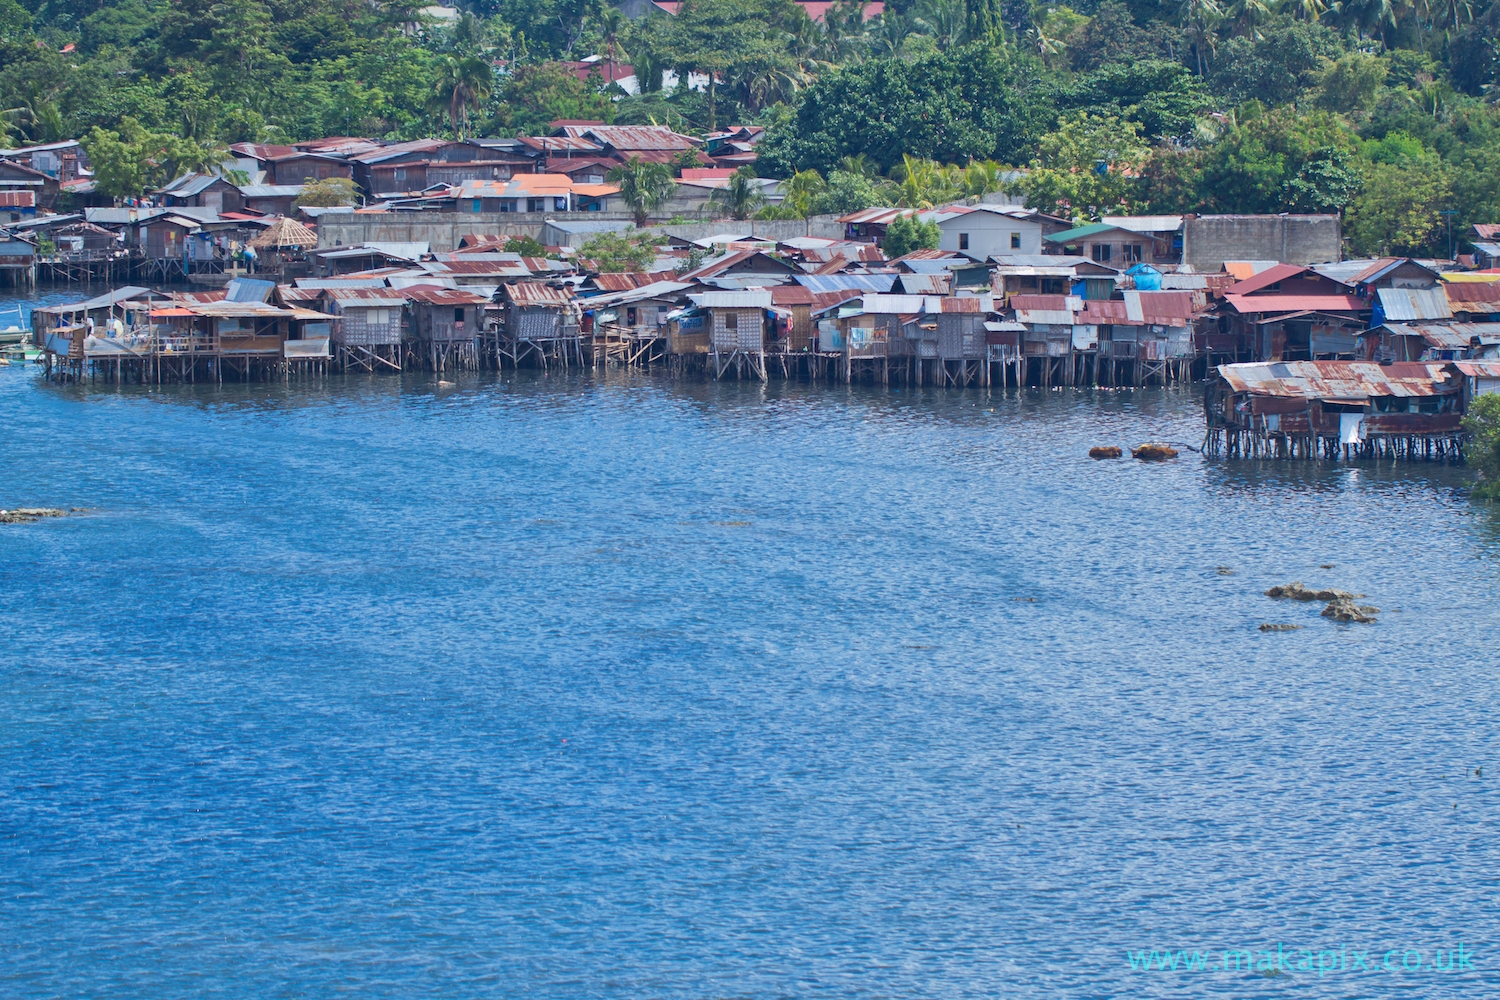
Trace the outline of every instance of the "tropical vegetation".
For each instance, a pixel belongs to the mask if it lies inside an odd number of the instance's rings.
[[[758,185],[746,174],[718,201],[726,213],[797,216],[886,204],[916,207],[1006,190],[1036,206],[1083,220],[1114,212],[1341,212],[1353,253],[1448,254],[1472,222],[1500,220],[1500,0],[1072,0],[889,0],[879,17],[854,0],[835,2],[816,23],[793,0],[684,0],[676,12],[632,21],[601,0],[461,0],[459,16],[435,19],[407,0],[0,0],[0,144],[84,139],[105,193],[137,194],[186,169],[220,169],[229,143],[358,134],[384,138],[535,134],[559,118],[662,124],[700,136],[731,123],[765,126],[756,175],[785,180],[785,201],[757,206]],[[638,175],[632,209],[656,202],[656,179]],[[608,81],[601,63],[635,71],[633,94]],[[591,72],[577,60],[600,55]]]

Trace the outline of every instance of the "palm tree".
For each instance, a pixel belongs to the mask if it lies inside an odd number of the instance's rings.
[[[477,55],[485,51],[488,41],[488,28],[484,21],[469,11],[465,11],[454,26],[452,38],[454,50],[465,55]]]
[[[754,169],[747,165],[739,168],[731,175],[725,188],[715,190],[710,197],[710,204],[734,220],[743,220],[748,218],[765,203],[765,199],[755,181],[756,177]]]
[[[1258,40],[1263,37],[1256,26],[1263,21],[1270,18],[1272,11],[1266,0],[1231,0],[1224,13],[1226,18],[1233,24],[1235,34],[1253,37]]]
[[[864,14],[866,0],[836,0],[826,11],[822,22],[820,54],[827,62],[836,64],[848,61],[862,48],[867,38]]]
[[[620,186],[620,196],[632,212],[637,228],[643,228],[646,224],[649,214],[668,202],[675,190],[675,183],[670,168],[664,164],[647,162],[636,156],[630,158],[626,163],[612,168],[607,175],[608,182]]]
[[[814,169],[796,172],[793,177],[781,184],[783,199],[781,206],[791,217],[804,218],[809,214],[814,200],[826,190],[827,185],[823,177]]]
[[[898,182],[897,199],[900,206],[918,209],[926,209],[954,199],[960,194],[958,168],[945,168],[934,161],[903,154],[903,162],[892,169],[892,178]]]
[[[966,22],[966,12],[961,0],[922,0],[915,10],[915,26],[920,33],[932,37],[938,49],[943,51],[965,40]]]
[[[879,167],[867,154],[861,153],[856,155],[842,157],[833,168],[838,171],[857,174],[871,180],[875,180],[881,176]]]
[[[465,137],[471,106],[476,110],[493,93],[493,70],[488,62],[476,56],[458,57],[449,54],[439,61],[439,74],[435,84],[433,97],[429,105],[434,110],[445,107],[456,136],[461,140]]]
[[[733,80],[744,94],[747,111],[753,116],[763,108],[779,102],[790,101],[800,89],[808,83],[810,77],[800,64],[791,56],[769,51],[764,58],[741,64]]]
[[[962,172],[962,192],[965,197],[979,198],[986,194],[1001,190],[1005,184],[1003,173],[1005,169],[1002,165],[994,161],[973,161]]]
[[[1033,26],[1027,33],[1045,66],[1051,68],[1055,62],[1056,58],[1064,53],[1066,48],[1065,43],[1059,39],[1047,36],[1042,26]],[[1260,0],[1251,0],[1252,3]]]
[[[886,58],[896,58],[900,56],[906,40],[913,32],[912,23],[894,10],[888,9],[879,16],[876,29],[870,34],[871,53]]]
[[[607,61],[612,65],[618,62],[620,55],[625,51],[620,40],[624,30],[626,20],[622,12],[617,8],[612,7],[605,12],[599,26],[603,36],[603,50]]]
[[[1223,17],[1223,11],[1217,0],[1178,0],[1178,19],[1194,48],[1200,78],[1206,73],[1205,50],[1212,48],[1216,40],[1215,29]]]

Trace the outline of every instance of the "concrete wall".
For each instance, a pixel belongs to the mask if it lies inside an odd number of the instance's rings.
[[[456,249],[461,236],[472,233],[487,235],[528,235],[539,239],[547,219],[562,221],[630,220],[630,214],[618,212],[548,213],[445,213],[401,212],[375,214],[331,213],[323,215],[318,224],[319,247],[378,242],[428,242],[435,253]],[[744,233],[760,238],[781,240],[808,235],[831,239],[842,239],[844,229],[835,216],[821,216],[803,220],[738,221],[723,220],[676,225],[650,224],[649,230],[688,239],[699,239],[719,233]]]
[[[1224,215],[1191,217],[1184,220],[1184,262],[1198,272],[1220,271],[1225,260],[1268,260],[1296,264],[1324,263],[1341,260],[1341,229],[1338,215]]]
[[[718,234],[744,234],[759,239],[782,240],[808,236],[830,239],[843,239],[844,229],[837,216],[813,216],[804,220],[748,220],[738,221],[729,219],[673,225],[651,223],[647,228],[653,231],[689,240],[703,239]]]
[[[330,213],[322,215],[318,224],[319,248],[377,242],[428,242],[435,253],[456,249],[460,239],[465,234],[506,235],[539,237],[546,219],[576,221],[630,220],[630,214],[618,212],[568,213],[452,213],[395,212],[376,214]]]

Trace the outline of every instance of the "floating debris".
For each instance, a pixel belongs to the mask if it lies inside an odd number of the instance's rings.
[[[1304,628],[1306,626],[1295,624],[1267,623],[1263,623],[1259,625],[1259,631],[1264,632],[1288,632]]]
[[[1379,614],[1379,609],[1372,606],[1363,606],[1355,604],[1353,600],[1346,598],[1341,598],[1329,602],[1321,614],[1338,622],[1373,623],[1378,622],[1374,615]]]
[[[1321,569],[1332,569],[1336,568],[1336,564],[1322,564],[1318,567]]]
[[[43,518],[65,517],[70,512],[61,509],[51,508],[34,508],[25,507],[6,510],[0,508],[0,523],[31,523]]]
[[[1010,599],[1014,602],[1033,603],[1037,602],[1039,598],[1033,597],[1014,597]]]
[[[1312,590],[1306,587],[1298,580],[1289,584],[1274,586],[1264,592],[1265,596],[1275,599],[1289,599],[1301,601],[1322,601],[1327,602],[1360,598],[1366,595],[1333,589]]]
[[[1222,576],[1230,576],[1234,575],[1234,571],[1232,568],[1225,566],[1216,566],[1215,569],[1216,574]]]
[[[1090,448],[1088,454],[1091,459],[1117,459],[1122,457],[1123,452],[1121,448],[1117,446],[1098,446]]]
[[[1153,461],[1177,458],[1178,450],[1165,443],[1143,443],[1132,450],[1132,456],[1137,459]]]

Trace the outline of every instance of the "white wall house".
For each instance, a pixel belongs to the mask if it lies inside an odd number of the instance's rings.
[[[924,218],[937,223],[943,233],[938,249],[961,252],[983,262],[993,255],[1042,254],[1043,222],[1035,213],[1012,207],[982,204],[971,206],[951,206],[924,214]]]

